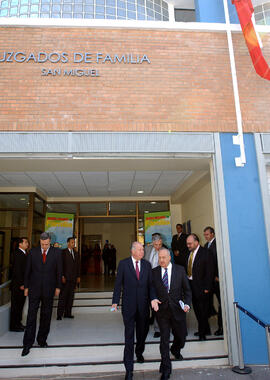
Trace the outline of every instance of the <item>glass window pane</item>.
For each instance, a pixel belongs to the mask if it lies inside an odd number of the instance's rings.
[[[31,12],[32,12],[35,13],[33,12],[38,12],[38,7],[39,9],[38,5],[32,5],[31,8]]]
[[[126,3],[124,1],[118,0],[117,3],[117,7],[123,9],[127,8],[126,7]]]
[[[52,16],[52,18],[60,18],[61,17],[60,13],[53,13]]]
[[[83,17],[82,13],[74,13],[74,16],[72,17],[77,18],[83,18]]]
[[[136,215],[136,203],[134,202],[110,202],[109,213],[111,215]]]
[[[105,0],[96,0],[96,5],[105,5]]]
[[[72,11],[72,7],[71,4],[63,4],[63,12],[71,12]]]
[[[103,14],[103,16],[105,12],[105,8],[101,6],[96,6],[96,13],[99,14]]]
[[[79,4],[83,3],[83,0],[74,0],[74,2]],[[72,1],[71,0],[71,2],[72,2]]]
[[[21,5],[28,4],[28,0],[21,0]]]
[[[138,13],[145,14],[145,8],[141,6],[137,5],[137,9]]]
[[[10,15],[12,16],[17,15],[18,8],[16,7],[14,7],[10,9]]]
[[[8,7],[8,1],[2,1],[1,5],[3,9],[4,8]]]
[[[82,12],[83,10],[82,4],[75,4],[74,7],[74,12]]]
[[[140,14],[139,12],[138,16],[138,20],[145,20],[145,15],[144,14]]]
[[[116,13],[116,9],[114,8],[107,7],[106,9],[106,13],[109,15],[115,15]]]
[[[30,14],[30,17],[33,18],[38,18],[38,13],[34,14],[36,13],[34,13]]]
[[[85,13],[85,18],[90,19],[92,19],[94,17],[93,14]]]
[[[33,218],[33,230],[38,231],[41,233],[44,231],[45,223],[45,217],[41,217],[40,215],[34,213]]]
[[[86,11],[84,12],[93,13],[94,11],[94,6],[92,5],[85,5],[84,10]]]
[[[108,6],[115,7],[116,5],[116,4],[115,0],[106,0],[106,6]]]
[[[47,212],[62,213],[67,213],[76,214],[77,206],[76,204],[70,203],[60,203],[52,204],[54,203],[49,203],[47,206]]]
[[[146,5],[149,9],[153,9],[153,3],[150,1],[146,1]]]
[[[60,12],[61,10],[61,9],[60,5],[52,5],[52,12]]]
[[[40,213],[41,214],[43,214],[44,201],[36,197],[34,199],[34,211],[36,211]]]
[[[85,216],[103,215],[107,215],[107,204],[106,202],[102,202],[100,203],[81,203],[80,206],[80,215]]]
[[[161,7],[157,5],[154,5],[154,10],[159,13],[161,13]]]
[[[160,14],[156,12],[155,13],[155,20],[161,20],[161,14]]]
[[[118,9],[117,11],[117,15],[121,17],[126,17],[126,11],[122,9]]]
[[[163,201],[157,202],[154,201],[150,202],[139,202],[139,213],[140,217],[144,217],[144,213],[155,212],[169,211],[169,204],[167,201]]]
[[[106,18],[107,19],[116,19],[116,15],[108,15],[107,13]]]
[[[11,0],[11,6],[16,5],[18,5],[18,0]]]
[[[41,8],[41,12],[49,12],[50,8],[50,6],[48,5],[42,5]]]
[[[93,0],[85,0],[85,4],[93,4]]]
[[[65,18],[72,18],[72,14],[70,13],[63,13],[62,17]]]
[[[134,12],[129,11],[127,12],[128,18],[128,19],[132,19],[135,20],[136,18],[136,13]]]
[[[127,5],[127,9],[131,11],[136,11],[136,8],[135,4],[132,4],[128,3]]]
[[[19,209],[27,209],[29,204],[29,195],[24,193],[20,194],[15,194],[9,193],[11,194],[0,194],[0,208],[5,208],[10,209],[14,208]]]
[[[41,16],[41,18],[49,18],[49,14],[47,13],[42,13]]]
[[[145,5],[145,1],[143,0],[137,0],[137,2],[139,5],[143,5],[144,6]]]

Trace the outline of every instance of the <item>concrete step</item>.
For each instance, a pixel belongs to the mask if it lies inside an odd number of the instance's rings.
[[[21,357],[21,348],[17,347],[0,349],[0,377],[8,376],[33,376],[38,373],[40,375],[76,373],[103,372],[116,372],[125,370],[122,363],[123,351],[124,344],[120,343],[119,344],[81,345],[57,346],[51,346],[47,348],[33,347],[27,357]],[[183,361],[173,360],[173,368],[184,368],[205,365],[228,365],[228,358],[225,352],[223,339],[203,342],[187,342],[182,352],[184,359]],[[135,370],[158,370],[160,361],[159,342],[147,342],[144,355],[145,359],[145,364],[135,364]]]

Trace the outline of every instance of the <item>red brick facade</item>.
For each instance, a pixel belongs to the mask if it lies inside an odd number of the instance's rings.
[[[6,52],[25,52],[27,57],[32,53],[37,57],[38,52],[53,53],[51,52],[66,53],[69,61],[65,63],[36,63],[31,55],[29,62],[18,63],[11,57],[12,62],[0,62],[0,130],[28,131],[32,130],[113,131],[236,131],[235,111],[226,34],[223,32],[173,31],[133,29],[69,28],[3,27],[0,30],[0,61]],[[234,39],[244,131],[249,132],[270,131],[270,82],[258,77],[253,68],[241,33],[236,33]],[[102,63],[107,53],[113,61],[115,56],[130,55],[127,59],[140,60],[145,53],[151,64],[145,60],[141,63],[110,63],[108,56],[106,62]],[[73,52],[92,53],[92,63],[73,63]],[[76,76],[64,75],[65,70],[77,69],[95,70],[89,73],[98,76]],[[265,58],[270,62],[270,34],[263,37]],[[57,70],[56,75],[42,75],[42,68],[46,74],[51,70]],[[102,53],[102,59],[96,64],[96,56],[98,52]],[[17,60],[24,59],[18,53]]]

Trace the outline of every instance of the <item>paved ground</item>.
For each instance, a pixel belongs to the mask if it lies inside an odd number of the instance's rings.
[[[251,366],[252,371],[251,374],[243,375],[234,373],[230,367],[210,368],[203,368],[189,369],[175,370],[169,380],[241,380],[270,380],[270,366]],[[89,380],[87,379],[96,380],[110,380],[108,379],[117,380],[124,380],[124,373],[113,373],[111,374],[90,374],[66,376],[49,376],[28,378],[17,378],[15,379],[26,380]],[[134,373],[134,380],[158,380],[161,376],[156,372],[140,372],[138,371]],[[13,380],[10,377],[9,380]],[[5,380],[8,380],[6,377]]]

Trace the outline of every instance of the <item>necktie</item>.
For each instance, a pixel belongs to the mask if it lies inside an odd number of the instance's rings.
[[[73,259],[74,261],[74,253],[72,249],[71,251],[70,251]]]
[[[208,242],[208,248],[210,248],[211,244],[211,242]]]
[[[46,261],[46,251],[44,248],[42,253],[43,263],[47,262]]]
[[[169,290],[168,279],[168,275],[167,268],[165,268],[165,270],[164,274],[162,278],[163,283],[167,290],[167,291]]]
[[[138,263],[138,261],[136,261],[136,275],[138,280],[139,280],[140,274]]]
[[[192,275],[192,264],[194,251],[193,250],[190,254],[188,261],[188,268],[187,273],[188,277],[191,277]]]

